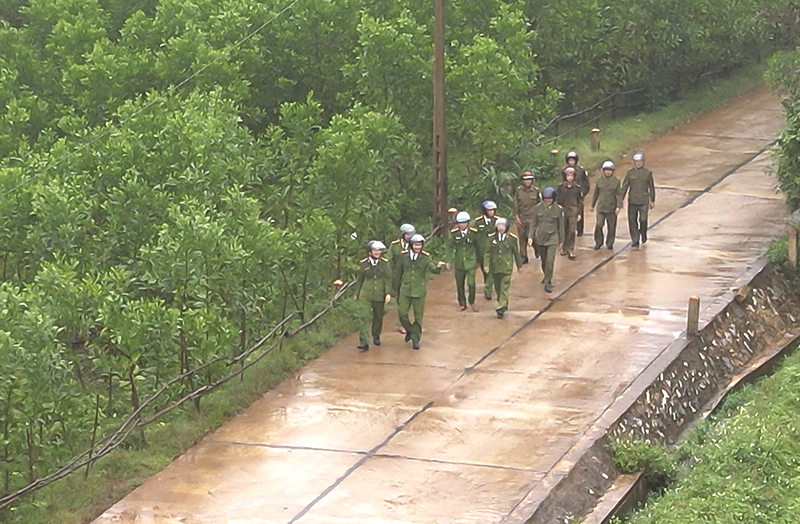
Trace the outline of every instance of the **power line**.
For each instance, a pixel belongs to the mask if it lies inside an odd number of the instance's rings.
[[[70,159],[77,154],[85,150],[114,131],[121,128],[129,121],[166,98],[223,58],[228,58],[228,54],[233,50],[239,47],[295,6],[301,0],[293,0],[279,12],[238,41],[224,49],[220,55],[186,78],[149,102],[132,114],[111,127],[102,133],[56,161],[49,164],[33,175],[19,183],[3,194],[5,197],[38,178],[51,169]]]

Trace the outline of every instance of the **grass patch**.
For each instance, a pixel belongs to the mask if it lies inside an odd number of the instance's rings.
[[[663,494],[652,496],[643,509],[630,516],[629,521],[634,524],[693,524],[698,523],[787,524],[800,522],[800,352],[793,352],[774,375],[742,389],[727,399],[720,410],[697,427],[685,442],[670,456],[677,466],[678,480]]]
[[[352,300],[344,300],[314,326],[287,341],[283,345],[244,373],[243,379],[233,379],[202,399],[200,414],[193,407],[180,411],[146,427],[147,446],[141,447],[132,433],[124,448],[120,448],[95,463],[86,479],[82,471],[53,484],[20,503],[0,513],[0,522],[11,524],[82,524],[92,520],[152,475],[159,471],[208,433],[245,408],[309,360],[318,356],[339,339],[357,328],[352,309]]]

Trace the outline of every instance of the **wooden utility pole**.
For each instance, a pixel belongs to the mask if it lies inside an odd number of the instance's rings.
[[[433,146],[432,150],[433,172],[433,225],[440,235],[447,231],[448,221],[447,188],[447,159],[445,113],[445,91],[444,82],[445,78],[444,55],[444,0],[434,0],[434,56],[433,79]]]

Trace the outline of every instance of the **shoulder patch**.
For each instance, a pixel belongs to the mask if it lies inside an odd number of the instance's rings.
[[[494,233],[492,233],[488,235],[489,237],[494,236],[496,236],[496,232]]]
[[[400,239],[396,239],[392,241],[391,244],[398,244],[402,241]]]
[[[430,253],[426,251],[422,250],[421,253],[422,254],[428,256],[430,255]]]
[[[406,250],[402,250],[401,253],[402,254],[407,254],[408,252],[407,248]]]
[[[381,255],[380,260],[385,262],[389,262],[390,261],[386,258],[382,256]]]
[[[369,257],[366,257],[364,258],[358,262],[362,263],[367,262],[368,258]]]
[[[518,238],[517,235],[516,235],[513,233],[508,233],[509,236],[514,238]]]
[[[460,228],[457,226],[454,227],[449,231],[454,232],[458,232]]]
[[[473,227],[469,227],[469,230],[473,232],[477,232],[478,230],[477,228]]]

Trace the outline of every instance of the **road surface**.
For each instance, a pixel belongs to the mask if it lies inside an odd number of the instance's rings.
[[[551,469],[568,467],[562,458],[655,356],[684,330],[687,297],[701,296],[701,309],[723,293],[784,229],[785,209],[775,178],[764,173],[770,161],[765,150],[785,125],[778,101],[761,87],[641,147],[657,184],[657,202],[650,218],[650,240],[641,250],[630,249],[625,212],[620,215],[615,251],[592,250],[593,216],[587,220],[587,235],[578,239],[578,261],[557,257],[553,295],[544,294],[537,260],[513,277],[509,311],[503,320],[495,318],[494,305],[479,295],[480,312],[458,312],[452,272],[440,276],[430,283],[421,351],[415,351],[390,329],[395,319],[386,317],[383,345],[364,354],[356,352],[357,334],[352,334],[213,433],[98,518],[95,524],[130,523],[344,524],[349,523],[494,523],[515,521],[514,509]],[[631,164],[627,158],[619,160],[617,175],[622,177]]]

